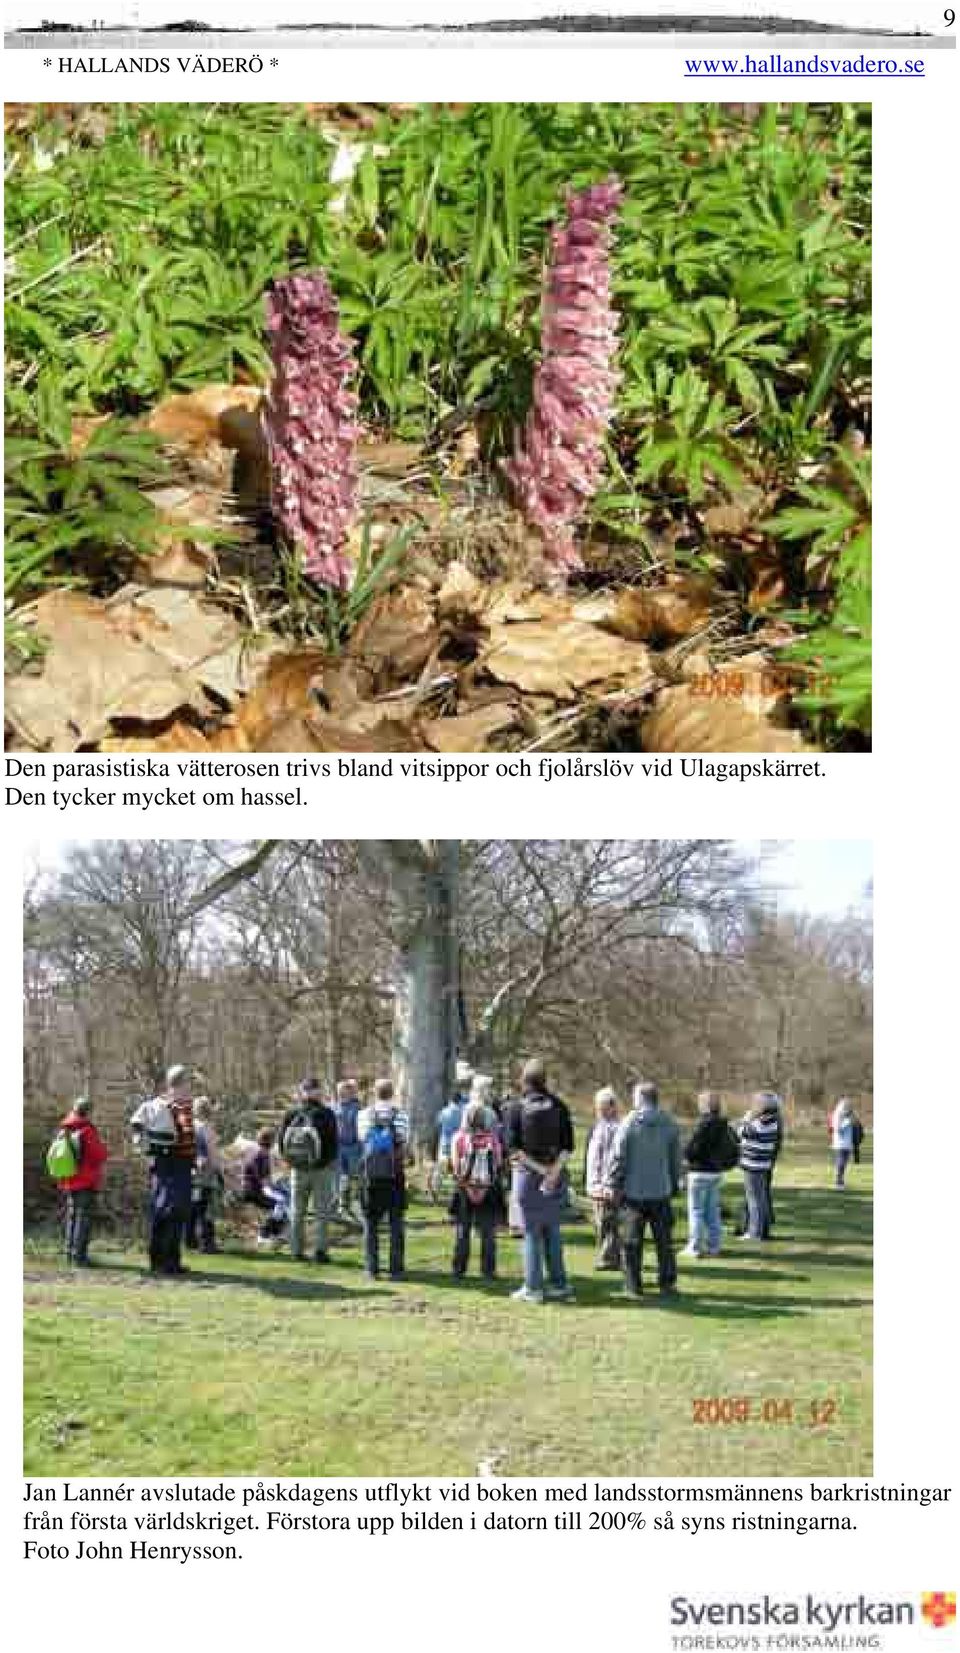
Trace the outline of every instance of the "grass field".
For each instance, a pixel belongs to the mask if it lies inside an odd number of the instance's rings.
[[[872,1469],[872,1170],[855,1166],[848,1191],[834,1193],[822,1136],[792,1143],[776,1174],[776,1238],[767,1248],[725,1238],[725,1255],[710,1262],[681,1258],[680,1300],[663,1306],[654,1292],[640,1305],[619,1298],[617,1277],[594,1273],[590,1225],[575,1224],[566,1233],[567,1262],[578,1293],[576,1305],[529,1307],[508,1300],[519,1277],[519,1242],[501,1238],[497,1285],[450,1279],[451,1232],[440,1211],[414,1203],[409,1214],[407,1282],[364,1282],[357,1242],[336,1248],[329,1268],[295,1264],[285,1255],[230,1253],[196,1260],[192,1280],[159,1282],[146,1278],[138,1254],[99,1250],[99,1270],[69,1275],[48,1247],[29,1245],[25,1268],[25,1475],[36,1476],[217,1474],[290,1475],[476,1474],[485,1459],[502,1475],[865,1475]],[[694,1400],[747,1396],[752,1412],[747,1422],[695,1423]],[[734,1173],[723,1202],[731,1215],[740,1202]],[[832,1417],[814,1424],[810,1406],[832,1404]]]

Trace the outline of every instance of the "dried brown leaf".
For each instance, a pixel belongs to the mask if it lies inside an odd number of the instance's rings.
[[[476,620],[480,618],[488,601],[488,592],[480,580],[461,562],[453,561],[446,567],[442,584],[436,597],[436,612],[441,620],[450,618]]]
[[[160,734],[152,736],[136,736],[108,737],[101,741],[98,749],[103,752],[115,753],[152,752],[158,753],[207,752],[218,748],[213,747],[208,738],[191,724],[175,718]]]
[[[547,693],[558,699],[572,699],[578,690],[605,682],[617,687],[628,684],[640,694],[654,680],[648,652],[642,645],[632,644],[574,618],[555,623],[519,622],[492,627],[490,645],[479,661],[485,670],[498,679],[533,693]]]
[[[186,707],[202,712],[209,706],[200,683],[180,662],[173,662],[130,628],[128,613],[111,611],[95,599],[66,589],[40,598],[35,611],[37,633],[47,644],[40,674],[25,673],[7,680],[6,715],[16,729],[37,749],[68,751],[96,743],[116,720],[160,722]]]
[[[711,680],[697,680],[661,691],[642,726],[643,749],[652,752],[729,752],[794,753],[805,750],[799,733],[776,725],[749,699],[730,692],[732,679],[728,678],[726,685],[711,685]]]
[[[144,585],[172,585],[190,589],[203,588],[215,564],[213,553],[189,541],[176,539],[153,555],[137,558],[134,569],[136,578]]]
[[[744,505],[731,501],[717,504],[707,508],[702,515],[703,526],[709,534],[719,537],[738,537],[746,531],[751,521],[750,510]]]
[[[350,659],[371,673],[375,693],[383,693],[393,686],[403,686],[416,677],[439,647],[441,636],[433,605],[427,593],[415,586],[407,586],[387,593],[371,605],[351,636],[348,652]]]
[[[492,736],[513,727],[518,719],[513,706],[500,702],[479,707],[458,716],[434,719],[424,723],[423,732],[429,747],[439,752],[484,752]]]
[[[277,654],[269,659],[235,719],[236,738],[242,741],[241,750],[290,750],[314,749],[311,743],[304,748],[295,741],[285,747],[270,747],[267,743],[274,739],[278,728],[303,726],[323,710],[323,682],[329,659],[324,651],[317,649],[303,649]]]
[[[518,582],[511,582],[494,590],[486,610],[485,620],[493,627],[509,624],[545,620],[559,621],[572,617],[573,605],[568,597],[534,589]]]
[[[650,589],[631,588],[600,594],[577,603],[573,612],[577,619],[593,624],[629,640],[672,642],[703,629],[710,621],[716,596],[714,582],[707,576],[683,574],[671,577],[664,586]]]
[[[256,386],[212,384],[193,392],[167,397],[152,410],[145,423],[147,428],[162,441],[177,447],[202,448],[214,444],[226,447],[237,447],[251,436],[250,422],[239,417],[241,413],[256,414],[263,400],[263,391]]]

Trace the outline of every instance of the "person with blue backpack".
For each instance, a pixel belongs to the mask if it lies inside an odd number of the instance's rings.
[[[380,1274],[379,1237],[382,1223],[386,1218],[389,1234],[389,1277],[394,1280],[402,1280],[404,1273],[406,1186],[405,1179],[406,1150],[409,1139],[409,1116],[395,1103],[393,1082],[384,1078],[376,1083],[374,1102],[359,1113],[358,1128],[361,1154],[360,1165],[361,1207],[364,1221],[365,1269],[368,1278],[376,1279]]]

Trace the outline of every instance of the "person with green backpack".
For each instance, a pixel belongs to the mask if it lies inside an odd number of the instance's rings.
[[[88,1098],[79,1097],[62,1121],[47,1153],[46,1162],[49,1173],[65,1196],[65,1250],[68,1263],[76,1267],[92,1266],[88,1253],[97,1195],[102,1186],[108,1150],[91,1119],[92,1104]]]

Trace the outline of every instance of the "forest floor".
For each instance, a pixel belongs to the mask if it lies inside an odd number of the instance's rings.
[[[776,1238],[766,1247],[735,1240],[726,1226],[723,1256],[706,1262],[680,1256],[680,1298],[666,1305],[653,1291],[638,1305],[619,1296],[619,1277],[594,1271],[590,1224],[571,1224],[564,1241],[577,1303],[528,1308],[509,1299],[520,1278],[519,1243],[502,1236],[497,1284],[450,1278],[451,1229],[440,1208],[413,1201],[408,1224],[408,1280],[365,1282],[358,1241],[338,1245],[328,1268],[295,1263],[285,1254],[228,1252],[195,1261],[191,1279],[160,1283],[145,1276],[140,1254],[93,1248],[102,1267],[85,1274],[67,1272],[48,1245],[29,1243],[25,1266],[25,1475],[476,1475],[484,1464],[500,1475],[868,1475],[872,1468],[872,1166],[852,1167],[850,1188],[836,1193],[821,1132],[793,1138],[776,1174]],[[697,1422],[695,1401],[747,1397],[749,1421]],[[739,1209],[739,1177],[726,1178],[725,1215]],[[678,1201],[677,1243],[687,1237]]]

